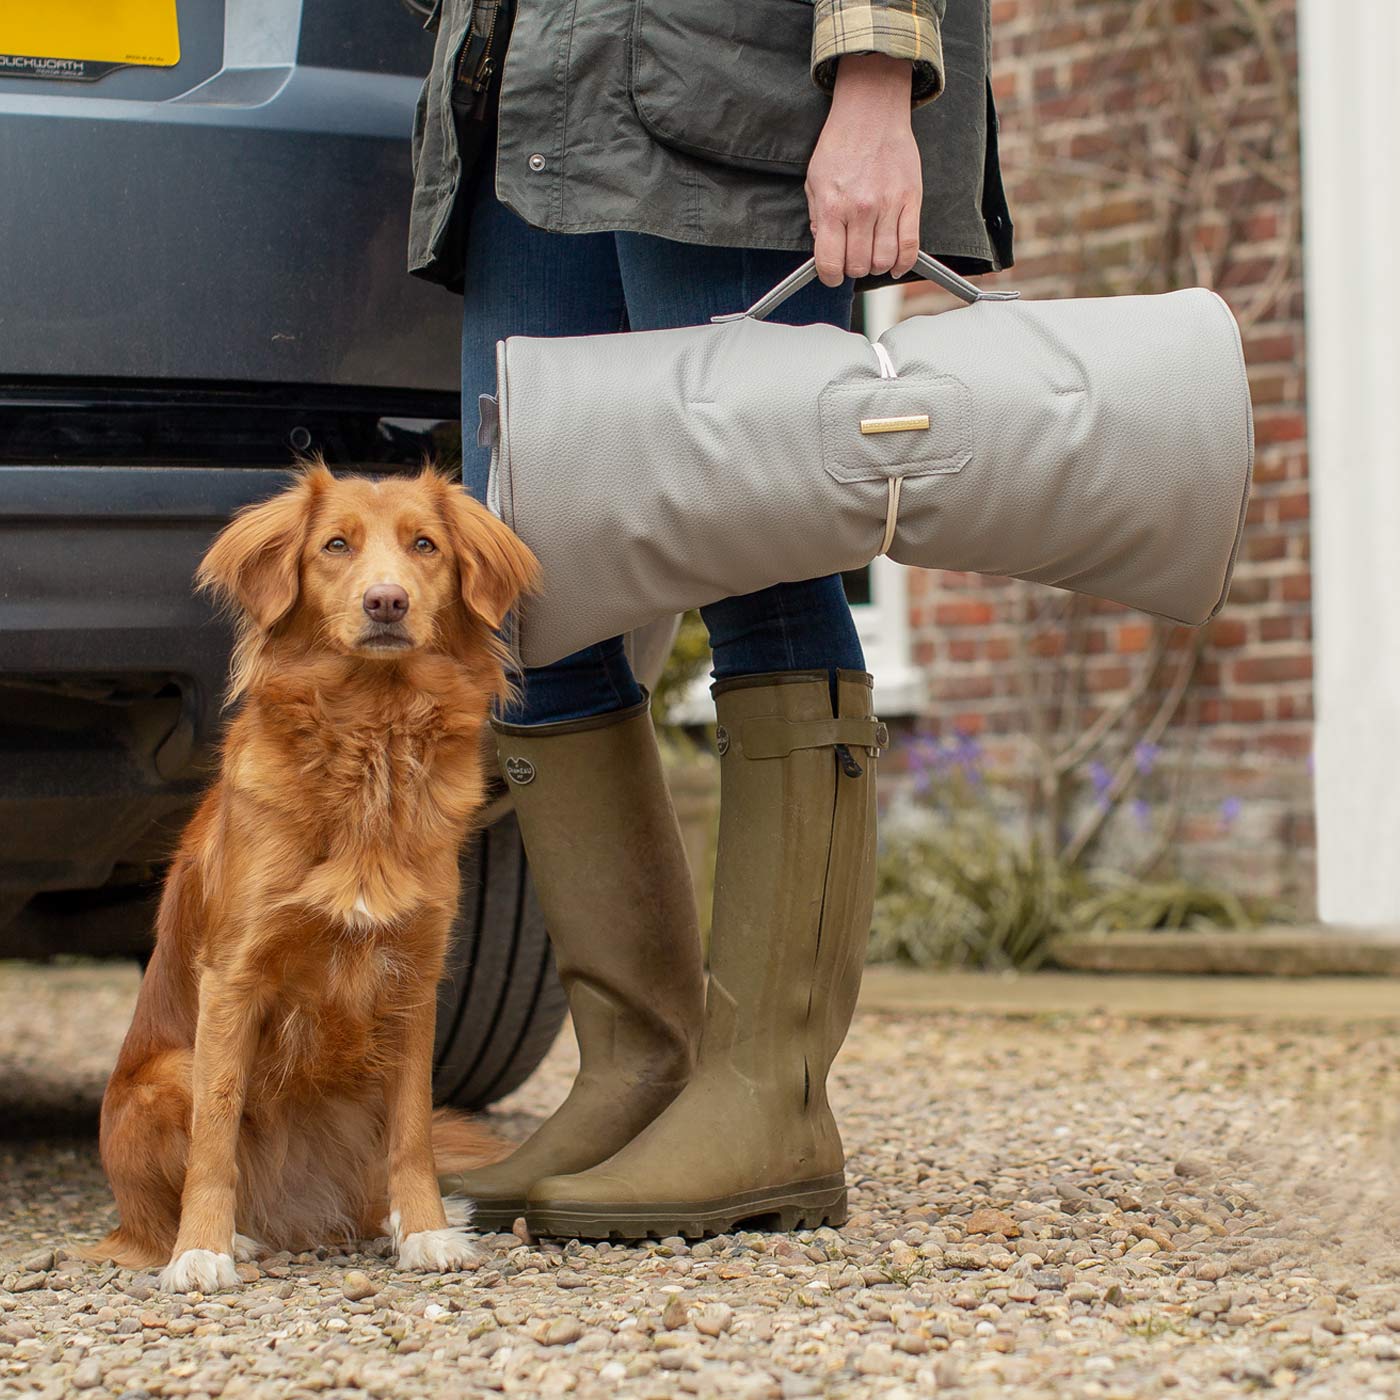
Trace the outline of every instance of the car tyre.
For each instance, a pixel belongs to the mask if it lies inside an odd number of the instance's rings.
[[[439,987],[433,1088],[435,1103],[465,1109],[481,1109],[510,1093],[532,1074],[553,1044],[568,1009],[513,812],[508,811],[470,840],[461,855],[462,893],[445,975]]]

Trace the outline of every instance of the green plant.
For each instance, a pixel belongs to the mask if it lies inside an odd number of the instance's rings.
[[[938,826],[899,831],[887,838],[877,864],[877,891],[870,952],[871,961],[902,961],[920,965],[979,967],[1033,967],[1043,960],[1049,940],[1062,929],[1066,872],[1015,841],[990,814],[960,811]]]
[[[923,772],[919,807],[886,834],[879,857],[870,960],[927,966],[1031,969],[1044,962],[1057,935],[1099,931],[1206,928],[1245,929],[1283,915],[1275,902],[1247,899],[1185,878],[1149,879],[1110,869],[1088,867],[1017,832],[1021,824],[1008,820],[981,774],[977,745],[965,739],[942,749],[943,759],[935,773]]]
[[[654,688],[652,698],[652,713],[658,728],[675,728],[671,718],[673,710],[697,678],[705,672],[711,659],[707,632],[698,612],[690,611],[683,615],[673,648],[662,675]]]

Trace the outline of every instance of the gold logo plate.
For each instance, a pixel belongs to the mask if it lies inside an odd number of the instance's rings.
[[[860,432],[865,435],[924,430],[930,429],[930,418],[928,414],[883,418],[860,419]]]

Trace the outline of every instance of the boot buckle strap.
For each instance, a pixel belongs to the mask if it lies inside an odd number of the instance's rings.
[[[746,720],[729,731],[729,747],[736,747],[749,759],[784,758],[801,749],[845,747],[863,749],[873,758],[888,744],[888,731],[884,723],[874,718],[848,718],[805,720],[791,720],[775,717],[760,717]]]

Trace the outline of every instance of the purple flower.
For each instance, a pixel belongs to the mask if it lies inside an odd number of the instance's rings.
[[[1220,818],[1223,827],[1227,829],[1233,826],[1239,817],[1242,809],[1241,800],[1234,795],[1223,800],[1220,806]]]
[[[1112,785],[1112,774],[1105,764],[1096,760],[1089,765],[1089,776],[1095,792],[1098,796],[1103,797]]]
[[[1137,797],[1131,805],[1132,811],[1140,827],[1145,830],[1151,826],[1151,806],[1145,798]]]
[[[1160,746],[1154,743],[1141,742],[1134,749],[1135,764],[1139,775],[1145,776],[1151,773],[1160,754]]]
[[[951,765],[960,769],[963,777],[974,785],[979,785],[981,781],[981,773],[982,747],[974,735],[958,733],[949,751],[948,757]]]

